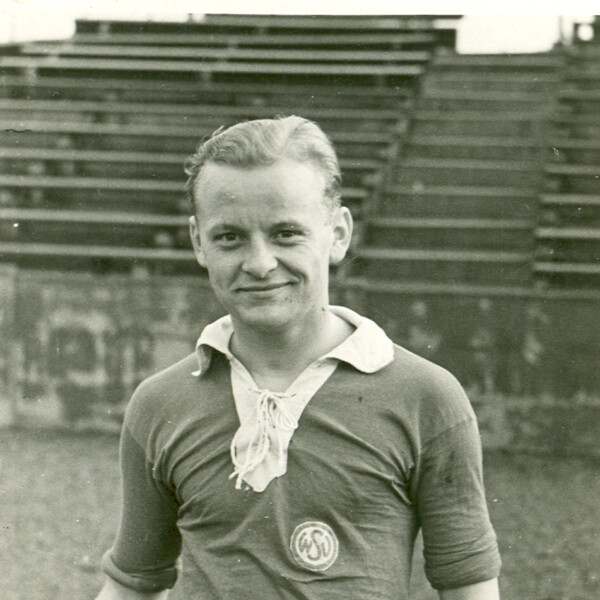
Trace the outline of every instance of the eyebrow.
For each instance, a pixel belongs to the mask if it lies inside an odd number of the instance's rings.
[[[292,229],[304,229],[305,225],[297,221],[283,221],[275,223],[270,227],[273,229],[279,229],[283,228]]]
[[[217,223],[209,227],[207,231],[209,235],[220,232],[225,231],[234,231],[236,232],[243,231],[243,228],[238,225],[233,224],[225,222],[220,222],[222,223]]]
[[[242,232],[246,229],[242,225],[226,222],[219,222],[209,227],[207,231],[208,235],[224,231]],[[295,220],[288,220],[286,221],[280,221],[269,225],[269,230],[285,229],[304,230],[307,226]]]

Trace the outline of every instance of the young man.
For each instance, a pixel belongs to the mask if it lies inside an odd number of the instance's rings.
[[[141,384],[129,405],[122,434],[123,508],[117,540],[102,562],[109,579],[97,600],[164,598],[180,576],[168,600],[320,599],[399,600],[407,598],[414,542],[419,528],[423,529],[427,576],[444,600],[497,600],[499,557],[484,498],[479,439],[475,417],[458,382],[443,369],[393,344],[376,324],[347,309],[328,305],[328,269],[343,259],[352,237],[352,218],[340,202],[341,179],[335,152],[321,129],[300,117],[245,122],[217,133],[200,147],[188,166],[188,189],[196,210],[189,224],[197,261],[207,269],[215,294],[229,314],[205,328],[192,355]]]

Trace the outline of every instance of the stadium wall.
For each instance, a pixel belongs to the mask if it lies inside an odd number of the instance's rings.
[[[127,400],[140,380],[190,353],[203,326],[223,314],[205,278],[159,277],[141,278],[129,275],[94,276],[90,274],[32,271],[2,266],[0,276],[0,342],[5,350],[0,356],[0,422],[5,425],[48,426],[118,430]],[[397,301],[397,322],[381,323],[398,342],[452,369],[466,387],[479,417],[484,447],[561,454],[600,454],[596,439],[600,423],[599,325],[593,315],[598,309],[598,300],[530,299],[425,298],[409,294]],[[364,311],[359,298],[334,288],[331,302],[343,302]],[[454,340],[453,331],[471,331],[473,336]]]

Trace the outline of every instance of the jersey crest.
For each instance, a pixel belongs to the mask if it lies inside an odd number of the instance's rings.
[[[307,521],[297,526],[294,531],[291,538],[290,548],[294,558],[299,565],[309,570],[318,572],[323,571],[331,567],[338,557],[339,545],[337,537],[331,527],[325,523],[318,521]]]

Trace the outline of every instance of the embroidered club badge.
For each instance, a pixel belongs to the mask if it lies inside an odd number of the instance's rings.
[[[316,521],[307,521],[297,526],[294,531],[291,538],[290,548],[294,558],[299,565],[309,570],[318,572],[327,570],[337,560],[339,547],[338,540],[334,532],[330,526],[322,522]]]

